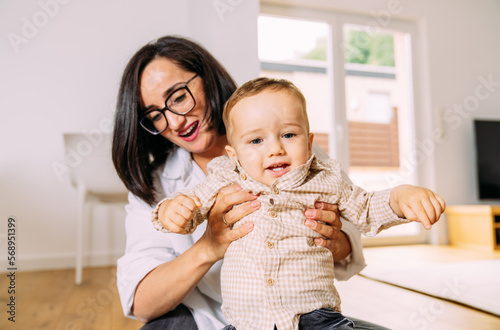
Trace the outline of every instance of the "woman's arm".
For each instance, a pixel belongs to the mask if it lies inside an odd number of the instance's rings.
[[[162,264],[154,269],[144,277],[137,287],[134,297],[132,312],[141,322],[145,323],[164,314],[178,306],[182,301],[208,271],[217,260],[211,259],[206,252],[206,243],[200,239],[190,249],[171,261]]]
[[[223,258],[224,253],[231,242],[249,233],[253,228],[253,224],[248,224],[237,229],[233,230],[222,222],[222,215],[225,215],[225,219],[228,224],[234,223],[260,207],[260,203],[246,203],[230,211],[233,205],[239,204],[248,201],[254,200],[256,197],[244,191],[236,184],[222,189],[218,195],[207,222],[207,227],[202,237],[190,248],[176,258],[160,265],[147,274],[138,285],[134,296],[132,312],[140,321],[145,323],[164,314],[178,306],[209,270],[215,262]]]

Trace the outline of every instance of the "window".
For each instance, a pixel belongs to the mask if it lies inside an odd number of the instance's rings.
[[[418,184],[416,171],[406,171],[401,165],[401,160],[407,158],[414,151],[415,131],[413,116],[413,76],[411,70],[411,43],[414,27],[409,23],[397,23],[374,31],[373,26],[362,25],[367,21],[365,17],[323,12],[289,10],[285,8],[264,5],[259,20],[259,56],[261,63],[261,75],[290,79],[303,91],[308,103],[308,113],[312,131],[315,135],[315,142],[325,149],[331,156],[340,160],[352,181],[367,190],[381,190],[403,183]],[[423,228],[417,223],[394,227],[381,233],[376,238],[364,240],[368,244],[418,243],[425,239]]]
[[[259,39],[259,56],[261,63],[261,76],[267,76],[277,78],[282,78],[292,81],[302,92],[306,97],[311,130],[315,135],[316,142],[320,144],[324,149],[328,151],[328,133],[330,129],[331,113],[326,109],[331,109],[330,89],[329,78],[327,72],[327,44],[329,25],[323,22],[293,19],[273,16],[260,15],[258,23]]]

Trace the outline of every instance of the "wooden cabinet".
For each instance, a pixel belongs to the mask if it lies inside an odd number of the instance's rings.
[[[461,247],[485,250],[500,250],[500,206],[482,205],[457,205],[453,206],[448,206],[446,210],[448,225],[449,240],[451,245],[455,245]]]

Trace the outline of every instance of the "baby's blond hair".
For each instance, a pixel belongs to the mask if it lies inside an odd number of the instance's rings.
[[[231,143],[230,138],[232,130],[232,126],[229,119],[230,112],[238,102],[245,98],[253,96],[267,90],[274,91],[286,91],[297,97],[301,104],[304,112],[304,116],[306,123],[307,132],[309,133],[309,125],[306,107],[306,100],[302,93],[292,82],[285,79],[277,79],[265,77],[261,77],[249,81],[245,83],[237,89],[227,101],[226,101],[223,112],[223,121],[225,125],[229,143]]]

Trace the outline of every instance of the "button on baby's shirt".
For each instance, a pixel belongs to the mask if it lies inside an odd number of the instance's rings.
[[[274,280],[272,278],[268,278],[266,281],[266,284],[269,286],[273,286],[274,284]]]
[[[246,174],[242,173],[241,172],[240,177],[242,180],[246,180],[247,178]]]
[[[272,191],[273,191],[274,194],[279,194],[279,189],[277,187],[273,187]]]
[[[275,218],[277,217],[277,212],[275,210],[271,210],[269,213],[270,217]]]
[[[269,249],[273,249],[274,247],[274,243],[270,241],[268,241],[267,243],[266,241],[266,245]]]

